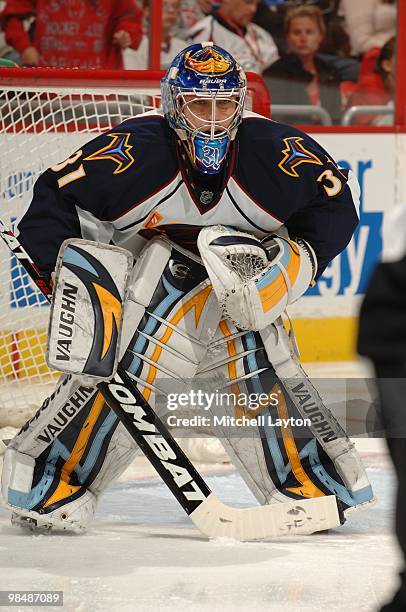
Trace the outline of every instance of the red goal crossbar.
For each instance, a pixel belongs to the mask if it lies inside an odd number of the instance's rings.
[[[160,70],[127,71],[103,70],[62,69],[46,68],[1,68],[0,73],[0,89],[15,89],[23,90],[32,88],[45,91],[49,88],[58,87],[71,88],[73,93],[79,88],[82,92],[86,89],[95,93],[99,90],[106,94],[110,90],[113,95],[119,90],[141,89],[146,90],[150,89],[155,95],[159,92],[161,79],[165,72]],[[255,113],[270,117],[270,97],[265,83],[260,75],[249,71],[247,75],[248,85],[248,105]]]

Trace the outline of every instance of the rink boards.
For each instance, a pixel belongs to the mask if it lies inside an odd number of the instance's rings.
[[[327,268],[314,288],[307,292],[306,296],[290,307],[290,313],[294,320],[303,361],[331,361],[352,360],[355,355],[357,320],[359,308],[370,275],[376,263],[380,258],[386,241],[391,239],[383,235],[383,223],[385,215],[397,204],[405,200],[405,180],[402,176],[401,168],[405,155],[406,138],[405,134],[385,133],[318,133],[313,136],[334,158],[341,167],[350,169],[356,174],[361,188],[360,209],[360,223],[348,246]]]

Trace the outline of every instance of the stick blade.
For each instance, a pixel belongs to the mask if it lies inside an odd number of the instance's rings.
[[[209,538],[226,537],[241,541],[261,540],[289,535],[305,535],[337,527],[343,523],[335,496],[325,496],[312,499],[280,503],[249,508],[235,508],[225,505],[212,492],[206,499],[190,516],[195,525]]]

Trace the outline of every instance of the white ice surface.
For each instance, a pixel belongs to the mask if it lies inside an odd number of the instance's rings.
[[[86,535],[31,535],[10,526],[4,510],[0,510],[0,590],[10,589],[63,590],[65,594],[65,610],[74,611],[184,611],[268,610],[288,612],[311,611],[336,611],[357,612],[378,610],[378,604],[388,597],[395,585],[399,556],[391,531],[394,482],[388,459],[378,454],[370,454],[365,457],[378,502],[375,506],[352,515],[343,527],[325,534],[259,543],[237,543],[230,541],[208,541],[200,535],[163,485],[155,479],[119,482],[102,498],[94,525]],[[241,478],[235,472],[225,470],[207,477],[208,485],[227,503],[238,505],[255,503]]]
[[[352,515],[344,526],[326,534],[257,543],[237,543],[230,541],[208,541],[200,535],[167,490],[153,475],[141,458],[132,465],[120,481],[102,497],[95,523],[86,535],[29,535],[10,526],[6,511],[0,509],[0,589],[64,590],[65,596],[64,611],[182,612],[191,610],[198,612],[258,611],[287,612],[373,612],[390,596],[396,586],[400,557],[392,532],[394,485],[393,471],[382,442],[365,439],[357,442],[378,500],[376,505]],[[249,505],[255,502],[240,477],[226,465],[198,467],[207,474],[207,482],[223,501],[236,505]],[[331,371],[330,376],[354,374],[351,367],[348,372],[341,367],[339,374]]]

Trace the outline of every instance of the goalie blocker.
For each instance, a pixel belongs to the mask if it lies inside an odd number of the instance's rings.
[[[163,417],[166,412],[165,396],[168,390],[188,391],[191,378],[198,387],[214,372],[225,372],[229,382],[236,383],[231,374],[235,371],[242,381],[257,381],[265,393],[270,393],[277,380],[272,358],[279,367],[293,358],[280,348],[284,341],[283,331],[270,325],[265,343],[256,335],[256,345],[247,351],[243,332],[227,327],[229,323],[221,319],[221,312],[206,273],[198,258],[162,239],[154,239],[145,247],[132,273],[126,302],[120,363],[148,402]],[[98,496],[131,462],[137,450],[133,440],[94,387],[84,386],[79,377],[63,376],[56,390],[10,444],[6,452],[1,490],[9,507],[24,521],[26,517],[40,525],[78,530],[84,529],[93,517]],[[354,450],[350,448],[345,437],[331,447],[311,453],[315,464],[308,470],[301,462],[300,453],[290,454],[282,475],[276,460],[273,464],[263,442],[263,433],[260,426],[251,429],[248,436],[242,429],[238,441],[223,439],[230,456],[261,504],[287,501],[290,512],[280,515],[284,504],[279,505],[278,522],[263,533],[282,533],[309,533],[339,523],[337,512],[329,514],[336,490],[345,508],[365,501],[368,482]],[[300,484],[304,478],[315,485],[291,490],[290,484]],[[331,416],[320,401],[317,409],[332,422]],[[206,432],[222,436],[228,434],[221,427]],[[261,369],[255,368],[256,355],[264,355]],[[316,443],[318,435],[316,427],[307,434]],[[286,411],[295,409],[286,393]],[[284,431],[275,434],[281,443],[285,443]],[[194,414],[193,408],[185,408],[185,413]],[[234,343],[235,351],[230,351],[230,343]],[[300,511],[295,500],[300,500]]]
[[[47,362],[50,368],[68,373],[88,375],[97,380],[110,379],[115,373],[117,368],[124,300],[128,281],[134,258],[129,251],[116,247],[79,239],[69,239],[63,243],[58,257],[55,275],[47,344]]]

